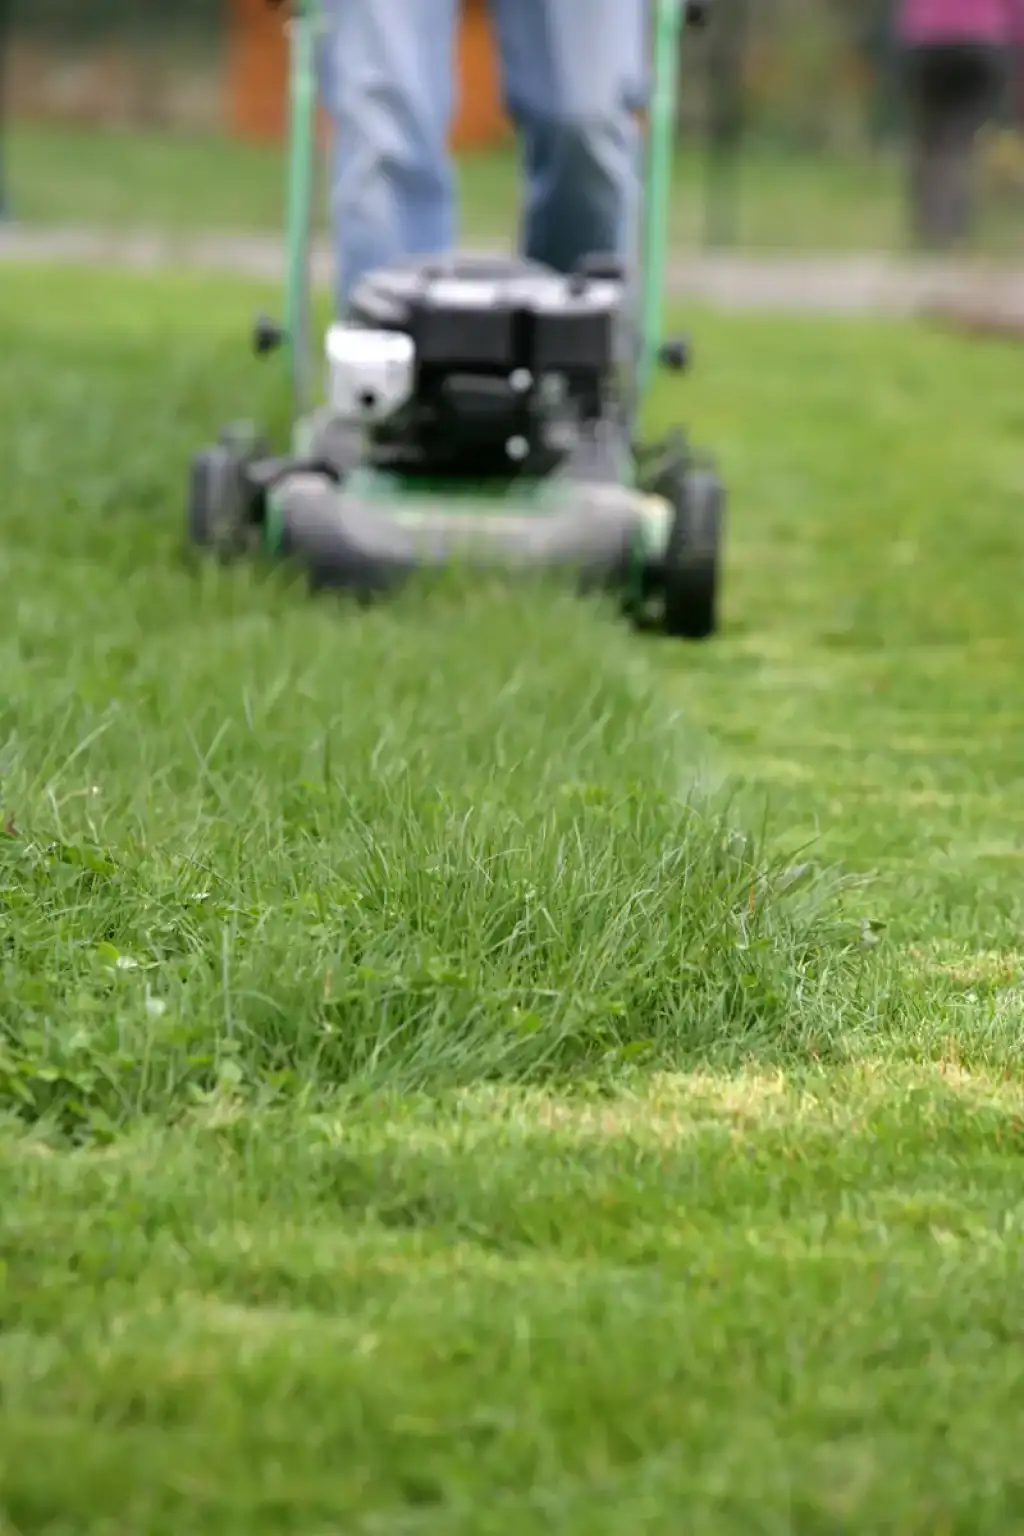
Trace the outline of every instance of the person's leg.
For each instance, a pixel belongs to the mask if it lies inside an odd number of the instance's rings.
[[[962,241],[971,235],[975,219],[978,158],[977,151],[978,137],[983,128],[996,118],[1000,105],[1004,80],[1004,62],[1002,50],[993,46],[967,46],[959,50],[950,62],[948,111],[946,115],[945,136],[947,226],[951,243]]]
[[[943,47],[925,46],[910,50],[906,62],[910,128],[909,200],[913,241],[917,247],[927,250],[939,249],[948,243],[948,119],[949,111],[947,74],[948,68],[947,50]]]
[[[321,90],[334,130],[331,208],[334,228],[338,311],[342,313],[354,285],[367,271],[402,257],[447,252],[454,242],[454,184],[447,143],[454,98],[456,0],[324,0]]]
[[[568,272],[587,254],[630,254],[637,208],[639,141],[637,114],[646,92],[647,0],[491,0],[498,37],[507,107],[520,132],[526,181],[523,233],[524,255]]]

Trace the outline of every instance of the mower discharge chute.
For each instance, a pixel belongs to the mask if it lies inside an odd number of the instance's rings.
[[[661,341],[661,318],[681,29],[704,10],[683,0],[657,0],[640,293],[621,263],[597,253],[569,276],[524,260],[459,255],[400,263],[368,275],[357,286],[347,315],[328,329],[324,349],[326,399],[315,405],[310,398],[310,239],[314,153],[316,2],[292,0],[288,266],[285,322],[257,321],[253,342],[259,354],[286,347],[292,372],[293,430],[289,452],[276,456],[253,426],[232,426],[192,460],[188,530],[192,544],[228,556],[260,548],[304,566],[314,587],[345,590],[365,598],[392,590],[414,571],[463,563],[478,568],[565,570],[583,587],[614,590],[633,621],[693,640],[714,632],[725,496],[715,468],[695,455],[681,430],[647,446],[636,443],[634,426],[656,367],[685,368],[686,346]]]

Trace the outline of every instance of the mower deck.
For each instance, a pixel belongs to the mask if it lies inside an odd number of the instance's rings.
[[[693,463],[682,439],[668,439],[633,485],[606,479],[576,479],[564,472],[537,479],[427,481],[357,466],[345,474],[315,458],[273,459],[255,429],[243,425],[227,429],[218,443],[193,460],[189,529],[191,543],[227,558],[258,550],[303,568],[314,590],[335,589],[367,600],[395,590],[417,571],[449,568],[562,573],[584,590],[618,591],[624,611],[637,622],[656,622],[671,634],[694,639],[712,634],[716,623],[717,559],[724,494],[715,472]]]

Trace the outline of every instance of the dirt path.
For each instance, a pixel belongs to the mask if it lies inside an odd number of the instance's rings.
[[[728,309],[781,310],[810,313],[906,315],[937,307],[989,308],[1024,325],[1024,265],[1001,265],[977,261],[927,262],[882,255],[826,256],[768,256],[697,253],[672,260],[668,278],[670,295]],[[32,230],[0,225],[0,261],[121,266],[133,270],[194,269],[274,280],[283,273],[283,246],[277,238],[255,234],[212,234],[180,237],[150,232],[109,232],[69,229]],[[314,255],[315,279],[322,285],[330,280],[330,255],[325,246],[318,243]]]

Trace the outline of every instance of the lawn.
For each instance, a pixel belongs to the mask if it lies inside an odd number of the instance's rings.
[[[221,138],[37,127],[16,123],[10,130],[6,159],[14,215],[27,225],[164,230],[173,233],[214,230],[279,232],[283,216],[283,155],[277,148],[240,144]],[[741,248],[770,251],[827,251],[898,250],[906,243],[899,159],[891,152],[876,157],[799,155],[752,143],[742,166],[736,240]],[[466,240],[488,243],[509,239],[515,227],[516,162],[510,149],[469,154],[459,162]],[[1004,177],[985,192],[976,244],[980,250],[1003,256],[1019,255],[1024,226],[1019,166],[1013,186]],[[673,201],[673,230],[676,240],[690,244],[704,240],[705,167],[698,147],[685,140],[680,150]]]
[[[1019,1426],[1024,1411],[1022,953],[1024,424],[1015,351],[895,326],[694,317],[699,373],[655,402],[662,419],[681,411],[719,452],[734,495],[723,636],[695,650],[632,637],[599,608],[529,587],[425,590],[365,615],[313,601],[282,572],[191,569],[179,550],[184,469],[191,446],[253,400],[279,421],[279,381],[246,357],[247,317],[265,295],[233,282],[7,270],[0,294],[3,622],[0,706],[0,1528],[28,1536],[401,1532],[1004,1533],[1024,1528]]]

